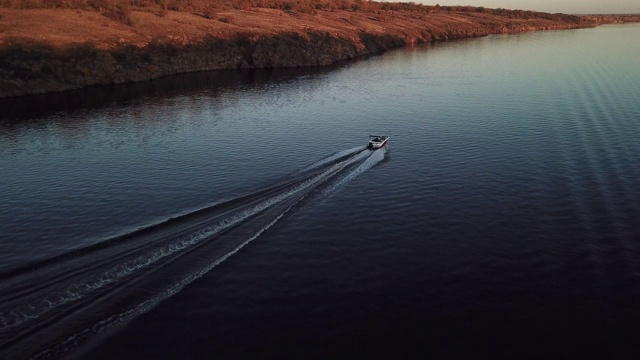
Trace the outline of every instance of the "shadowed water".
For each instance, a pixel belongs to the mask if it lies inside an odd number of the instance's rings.
[[[314,69],[190,74],[148,83],[1,101],[0,135],[0,354],[23,357],[73,355],[80,358],[253,358],[371,356],[441,356],[489,354],[510,357],[631,356],[639,350],[632,330],[639,323],[640,277],[640,65],[640,27],[636,24],[502,36],[410,48],[328,69]],[[362,151],[368,134],[391,135],[388,151]]]

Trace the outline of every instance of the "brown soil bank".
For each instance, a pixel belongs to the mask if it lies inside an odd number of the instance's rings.
[[[93,85],[143,81],[173,74],[216,69],[320,66],[368,54],[377,53],[409,43],[432,42],[502,33],[588,27],[615,21],[639,21],[638,17],[607,16],[580,16],[466,7],[435,7],[406,4],[405,8],[396,6],[384,8],[384,4],[358,1],[340,3],[346,6],[327,7],[339,2],[318,0],[315,7],[299,9],[290,4],[307,4],[282,2],[270,7],[252,7],[243,2],[242,8],[173,8],[159,5],[172,2],[155,1],[153,6],[131,8],[120,5],[48,9],[0,8],[0,98],[75,89]]]

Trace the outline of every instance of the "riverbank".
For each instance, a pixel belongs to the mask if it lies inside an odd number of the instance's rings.
[[[306,12],[275,8],[225,9],[213,12],[157,10],[127,8],[117,13],[92,9],[16,9],[0,8],[0,97],[8,97],[69,90],[96,85],[144,81],[174,74],[218,69],[323,66],[413,43],[431,42],[515,32],[591,27],[610,22],[634,19],[630,17],[579,16],[465,7],[451,8],[416,6],[408,10],[385,10],[323,9]]]

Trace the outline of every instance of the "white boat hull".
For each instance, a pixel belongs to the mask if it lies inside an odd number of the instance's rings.
[[[380,139],[377,138],[369,141],[367,148],[373,150],[378,149],[384,147],[387,143],[389,139],[389,137],[382,137],[384,138]]]

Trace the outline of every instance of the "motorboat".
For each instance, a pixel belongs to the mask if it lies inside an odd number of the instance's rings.
[[[385,146],[389,138],[388,136],[380,135],[370,135],[370,139],[368,143],[367,148],[372,150],[381,148],[381,147]]]

